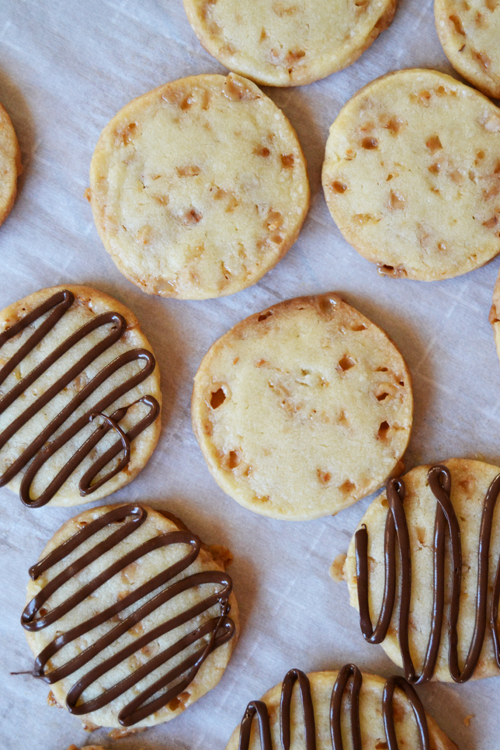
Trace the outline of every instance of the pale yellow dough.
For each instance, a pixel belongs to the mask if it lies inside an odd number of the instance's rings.
[[[67,632],[121,599],[186,555],[188,548],[183,543],[158,548],[135,561],[118,573],[68,613],[38,632],[25,631],[29,646],[36,657],[56,636],[57,632]],[[221,587],[211,583],[190,588],[159,607],[81,668],[50,686],[56,701],[64,707],[68,690],[93,667],[163,623],[201,602]],[[50,611],[114,562],[149,539],[185,527],[181,522],[172,520],[144,505],[147,510],[147,520],[131,534],[65,584],[49,598],[45,607]],[[237,634],[210,654],[192,681],[178,698],[148,717],[133,725],[132,730],[169,721],[177,716],[218,684],[228,663],[237,638]],[[156,638],[101,677],[84,691],[82,699],[89,700],[126,677],[183,637],[220,613],[218,604],[171,631]],[[117,717],[122,708],[163,675],[200,647],[199,642],[189,646],[103,708],[78,717],[83,723],[95,728],[99,726],[122,728]],[[72,562],[116,530],[117,524],[100,531],[28,585],[27,602]],[[65,663],[110,631],[120,620],[122,613],[62,648],[50,661],[52,669]],[[118,506],[102,506],[84,512],[66,522],[52,538],[41,554],[40,560],[87,524]],[[203,571],[225,571],[221,560],[215,558],[209,548],[203,545],[198,558],[174,579],[179,580]],[[230,617],[238,628],[238,609],[235,597],[232,593],[229,601],[231,608]],[[143,598],[123,612],[128,616],[146,602]]]
[[[400,353],[384,332],[365,317],[334,294],[288,300],[244,320],[215,342],[203,360],[195,379],[192,401],[193,428],[209,468],[221,488],[245,507],[267,516],[291,520],[303,520],[334,514],[376,490],[397,468],[407,446],[411,430],[413,401],[410,374]]]
[[[0,398],[6,394],[72,334],[99,315],[111,311],[122,314],[128,324],[122,337],[87,366],[82,372],[39,411],[0,449],[0,473],[1,475],[40,433],[87,384],[96,375],[108,364],[124,353],[133,349],[152,350],[134,314],[118,301],[99,291],[85,286],[66,285],[41,290],[11,305],[0,312],[0,333],[5,331],[56,293],[66,289],[74,294],[75,301],[53,328],[0,385]],[[113,430],[106,435],[68,478],[48,505],[71,506],[102,499],[129,483],[143,468],[152,454],[159,438],[161,425],[159,417],[131,442],[130,461],[126,467],[94,492],[84,497],[79,492],[79,480],[87,470],[118,438]],[[109,323],[93,331],[61,357],[0,415],[0,433],[78,361],[82,356],[110,333],[113,324]],[[95,430],[99,419],[81,430],[40,469],[32,485],[31,498],[36,499],[76,451]],[[118,370],[76,409],[54,435],[56,437],[114,388],[144,368],[145,363],[140,360],[126,364]],[[147,395],[153,396],[161,404],[160,375],[158,365],[146,379],[123,395],[105,411],[109,416],[116,409],[130,404]],[[50,313],[48,313],[4,344],[0,353],[0,366],[5,365],[10,358],[28,339]],[[127,431],[148,414],[146,405],[139,404],[129,409],[119,426]],[[25,468],[6,485],[18,493]],[[122,452],[100,472],[97,479],[103,476],[123,457]]]
[[[21,155],[17,138],[11,121],[7,113],[0,103],[0,225],[4,222],[11,210],[15,201],[17,190],[17,180],[22,170],[21,163]]]
[[[500,98],[500,0],[435,0],[434,6],[436,29],[445,53],[454,68],[465,78],[484,93],[495,98]]]
[[[344,107],[330,129],[323,171],[323,185],[328,207],[342,234],[363,257],[378,265],[381,274],[430,281],[458,276],[485,264],[500,252],[500,110],[480,93],[437,71],[416,69],[395,72],[375,81],[356,94]]]
[[[364,674],[360,695],[360,719],[362,746],[368,750],[381,750],[387,747],[382,711],[382,701],[383,691],[386,680],[376,675]],[[330,723],[330,704],[332,690],[338,675],[337,671],[309,673],[316,729],[316,750],[332,750]],[[421,743],[412,708],[403,692],[397,689],[394,696],[395,720],[396,731],[401,750],[420,750]],[[267,704],[271,722],[271,732],[273,748],[281,750],[282,746],[280,738],[280,711],[281,683],[267,692],[261,699]],[[304,748],[304,722],[299,687],[295,686],[291,706],[291,750],[298,750]],[[456,746],[442,731],[431,717],[427,716],[431,746],[431,750],[457,750]],[[349,740],[350,728],[349,715],[346,706],[348,693],[346,693],[341,722],[346,749],[352,746]],[[258,734],[258,722],[254,718],[249,750],[261,750]],[[240,731],[239,725],[234,731],[225,750],[237,750]]]
[[[187,16],[201,44],[218,60],[232,70],[263,84],[275,86],[292,86],[306,84],[325,77],[353,63],[392,22],[398,0],[357,0],[353,3],[342,0],[256,0],[241,3],[236,0],[183,0]]]
[[[101,134],[91,164],[91,202],[97,229],[106,248],[120,270],[146,293],[185,299],[203,299],[229,295],[255,283],[284,256],[298,236],[309,206],[309,189],[305,160],[295,132],[284,114],[254,83],[233,75],[204,75],[173,81],[131,102],[114,117]]]
[[[428,466],[421,466],[413,469],[403,477],[406,489],[404,503],[409,529],[413,575],[410,614],[410,651],[417,673],[420,674],[429,639],[433,599],[433,537],[435,520],[436,500],[428,485]],[[458,626],[459,662],[462,668],[470,646],[474,626],[477,585],[479,531],[485,495],[492,481],[500,472],[500,468],[483,462],[463,459],[452,459],[440,462],[450,470],[452,483],[451,500],[456,512],[461,532],[463,560],[462,571],[462,588]],[[370,506],[358,526],[366,525],[369,539],[369,599],[372,622],[376,624],[380,608],[384,583],[384,534],[388,505],[384,492]],[[448,665],[449,641],[447,627],[450,600],[447,595],[443,632],[436,668],[433,679],[448,682],[452,681]],[[495,661],[490,630],[488,626],[480,659],[473,680],[500,674]],[[402,666],[397,634],[399,605],[397,601],[389,631],[381,646],[396,665]],[[358,609],[355,548],[353,536],[344,567],[344,575],[349,588],[351,604]],[[494,515],[494,528],[490,553],[490,597],[500,553],[500,503]],[[449,593],[449,548],[447,554],[447,590]]]

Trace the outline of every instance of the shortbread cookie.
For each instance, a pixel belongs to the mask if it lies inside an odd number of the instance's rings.
[[[193,428],[210,470],[222,489],[247,508],[267,516],[292,520],[310,519],[336,513],[374,491],[396,470],[408,444],[412,420],[412,392],[410,375],[401,354],[382,330],[334,294],[289,299],[239,323],[213,345],[203,360],[195,379],[192,403]]]
[[[406,678],[414,684],[434,680],[462,682],[500,674],[500,621],[498,614],[500,591],[500,505],[495,509],[500,488],[500,468],[478,461],[451,459],[440,465],[417,467],[400,479],[389,479],[387,490],[372,503],[362,520],[350,545],[344,569],[352,604],[360,610],[361,630],[369,643],[381,643],[388,656],[405,671]]]
[[[106,248],[121,272],[146,293],[185,299],[202,299],[232,294],[255,283],[284,256],[298,236],[309,206],[309,190],[305,160],[295,132],[284,114],[255,84],[231,73],[227,78],[219,75],[201,75],[171,82],[129,103],[109,122],[100,137],[91,164],[91,202],[97,229]]]
[[[393,750],[457,750],[455,746],[426,713],[415,689],[401,677],[392,677],[387,680],[375,675],[361,673],[355,665],[347,664],[339,671],[317,672],[307,675],[296,669],[290,670],[283,681],[265,694],[261,700],[249,702],[240,726],[233,733],[225,750],[281,750],[285,748],[305,747],[309,750],[340,750],[344,747],[354,750],[388,749]]]
[[[500,252],[500,110],[482,95],[448,76],[432,70],[404,70],[382,77],[361,90],[344,107],[330,129],[323,172],[323,184],[328,207],[341,232],[360,254],[378,265],[380,274],[430,281],[458,276],[485,264]]]
[[[19,493],[23,502],[31,508],[47,504],[68,506],[101,499],[130,482],[146,464],[156,445],[159,436],[161,395],[158,369],[150,345],[141,330],[137,319],[126,307],[107,295],[85,286],[60,286],[39,291],[0,311],[0,486],[6,485]]]
[[[0,103],[0,218],[0,226],[11,211],[16,197],[17,189],[17,181],[18,177],[21,172],[21,156],[18,141],[11,121],[7,113]]]
[[[454,68],[471,83],[486,94],[495,98],[500,98],[500,0],[435,0],[434,5],[435,19],[437,32],[445,53]]]
[[[36,657],[32,675],[50,683],[56,701],[85,722],[108,727],[146,727],[174,719],[218,683],[228,663],[234,644],[237,625],[237,607],[230,578],[224,571],[224,566],[200,540],[170,515],[142,505],[114,505],[87,510],[64,524],[46,546],[38,563],[30,569],[27,604],[21,619],[31,649]]]
[[[275,86],[292,86],[310,83],[352,64],[392,22],[398,0],[364,0],[347,3],[341,0],[254,0],[250,3],[242,3],[235,0],[183,0],[187,16],[198,38],[207,51],[228,68],[260,83]]]

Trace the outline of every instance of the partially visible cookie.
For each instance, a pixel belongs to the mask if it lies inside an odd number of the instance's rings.
[[[103,130],[91,163],[91,202],[97,229],[108,252],[126,277],[149,294],[186,299],[205,299],[231,294],[254,284],[284,256],[298,236],[309,206],[309,189],[305,160],[295,132],[284,114],[254,83],[234,75],[202,75],[174,81],[143,95],[124,107]]]
[[[393,677],[386,680],[376,675],[362,674],[356,665],[347,664],[340,671],[316,672],[307,675],[296,669],[289,670],[282,683],[269,690],[260,700],[249,702],[240,726],[232,734],[226,750],[280,750],[284,747],[306,747],[313,750],[341,750],[344,746],[358,750],[380,750],[398,748],[412,750],[457,750],[456,745],[445,735],[432,718],[427,715],[416,691],[402,677]]]
[[[500,490],[500,468],[483,462],[461,459],[450,459],[439,465],[416,467],[402,478],[389,480],[387,490],[373,502],[360,522],[349,548],[344,570],[352,605],[360,610],[361,630],[369,643],[380,643],[390,658],[405,670],[405,677],[414,684],[433,680],[460,682],[500,675],[500,620],[498,610],[500,594],[500,505],[497,501]]]
[[[38,563],[31,568],[26,607],[21,619],[29,645],[35,657],[33,675],[51,684],[55,700],[91,727],[146,727],[169,721],[182,713],[197,700],[218,684],[229,661],[236,639],[238,615],[231,579],[224,571],[224,566],[198,538],[169,515],[142,505],[100,506],[86,511],[66,522],[46,546]]]
[[[338,0],[254,0],[250,3],[242,3],[235,0],[183,0],[187,16],[198,38],[207,51],[228,68],[260,83],[275,86],[292,86],[306,84],[325,77],[353,63],[391,23],[396,9],[397,0],[360,0],[350,3]]]
[[[328,207],[342,234],[362,256],[377,264],[382,275],[431,281],[458,276],[485,264],[500,252],[500,110],[475,90],[438,71],[414,69],[395,72],[371,83],[355,95],[344,107],[331,127],[323,170],[323,186]]]
[[[159,371],[154,355],[137,319],[129,309],[104,293],[88,287],[67,285],[40,290],[0,311],[0,486],[6,485],[20,494],[22,501],[31,508],[48,504],[68,506],[101,499],[127,484],[140,472],[151,456],[159,437],[161,396]]]
[[[7,113],[0,103],[0,226],[7,217],[13,207],[17,191],[17,180],[22,170],[21,163],[21,155],[17,138],[13,125]]]
[[[445,53],[452,65],[462,76],[488,96],[500,99],[500,0],[435,0],[434,6],[436,29]]]
[[[334,514],[374,491],[397,469],[408,443],[412,422],[412,391],[410,374],[399,351],[382,330],[334,293],[288,300],[243,320],[216,342],[203,359],[195,379],[192,401],[193,428],[210,471],[222,489],[245,507],[267,516],[291,520],[302,520]]]

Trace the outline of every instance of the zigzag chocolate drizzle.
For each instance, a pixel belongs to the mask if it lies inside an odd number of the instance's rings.
[[[363,677],[358,667],[352,664],[347,664],[340,670],[332,690],[330,708],[330,731],[333,750],[344,750],[341,725],[342,705],[348,684],[350,683],[349,694],[351,737],[353,750],[363,750],[361,735],[359,709],[359,698]],[[291,701],[294,684],[298,681],[301,697],[305,728],[306,750],[317,750],[314,710],[308,676],[299,670],[292,668],[283,679],[280,707],[280,733],[282,750],[289,750],[291,741],[291,717],[290,713]],[[422,750],[430,750],[430,742],[426,716],[423,706],[415,690],[404,678],[395,676],[387,680],[383,690],[382,711],[388,750],[399,750],[395,728],[393,698],[396,687],[403,690],[413,710],[419,732]],[[240,726],[239,750],[249,750],[252,724],[256,716],[258,722],[261,750],[273,750],[270,719],[267,706],[263,701],[252,701],[248,705]]]
[[[155,421],[159,413],[159,403],[151,396],[146,396],[108,415],[103,414],[105,409],[148,377],[156,368],[155,358],[149,350],[134,349],[122,354],[103,368],[60,412],[0,477],[0,486],[7,484],[33,459],[21,482],[20,495],[22,502],[29,507],[41,507],[50,501],[68,478],[92,450],[112,428],[120,437],[90,468],[80,480],[79,487],[82,497],[92,493],[123,469],[130,460],[130,442]],[[2,431],[0,435],[0,450],[34,416],[67,386],[100,355],[120,339],[127,327],[126,320],[119,313],[109,312],[97,316],[72,334],[0,399],[0,414],[19,398],[32,384],[77,343],[90,333],[107,324],[114,324],[105,338],[93,347]],[[0,370],[0,385],[53,328],[74,302],[74,294],[66,289],[55,294],[0,335],[0,349],[7,342],[48,312],[48,316],[29,338]],[[47,461],[99,414],[105,421],[79,448],[37,499],[30,498],[30,490],[37,473]],[[57,437],[51,440],[54,434],[86,399],[111,376],[127,364],[139,359],[145,362],[143,369],[112,390]],[[149,413],[125,434],[118,425],[130,407],[139,402],[149,407]],[[123,449],[124,457],[114,469],[92,485],[93,478]]]
[[[463,683],[471,679],[478,663],[486,633],[488,605],[489,556],[493,526],[493,516],[500,491],[500,473],[492,482],[485,497],[478,546],[478,577],[475,625],[469,650],[463,669],[459,666],[457,625],[459,616],[462,570],[462,554],[460,528],[456,514],[450,499],[451,477],[449,470],[443,466],[433,466],[428,473],[429,485],[437,501],[434,534],[434,576],[433,608],[430,635],[421,674],[417,674],[410,654],[409,639],[409,621],[411,597],[411,551],[406,516],[404,508],[405,485],[402,479],[390,479],[387,485],[387,497],[389,508],[386,521],[384,550],[385,566],[385,579],[382,605],[376,628],[372,626],[369,609],[368,536],[366,526],[361,527],[355,534],[358,596],[361,629],[364,637],[369,643],[380,643],[385,639],[395,607],[397,573],[395,548],[397,539],[400,562],[400,600],[398,636],[406,679],[413,684],[425,683],[432,678],[438,657],[443,624],[445,600],[445,555],[446,529],[448,529],[452,567],[451,600],[448,624],[449,644],[449,668],[453,681]],[[491,631],[496,661],[500,668],[500,638],[497,626],[500,592],[500,558],[491,600],[489,627]]]
[[[232,580],[228,575],[214,571],[194,574],[163,587],[191,565],[198,556],[201,545],[199,538],[187,531],[174,531],[151,538],[119,559],[52,610],[44,613],[43,605],[65,583],[138,529],[147,518],[147,511],[140,505],[126,505],[112,510],[91,522],[30,569],[31,579],[36,579],[102,529],[113,524],[121,524],[118,528],[56,576],[29,602],[22,614],[21,623],[27,631],[38,631],[56,622],[127,566],[157,549],[174,544],[186,544],[191,548],[184,557],[123,598],[79,625],[56,637],[36,658],[32,675],[52,684],[76,672],[149,614],[184,591],[207,584],[216,584],[222,588],[198,603],[148,632],[89,670],[68,692],[66,703],[70,713],[81,715],[101,709],[192,644],[201,641],[201,646],[127,704],[117,716],[122,726],[132,726],[165,706],[187,688],[210,653],[231,639],[235,630],[234,622],[228,617],[229,609],[228,601],[232,590]],[[212,618],[151,659],[127,677],[89,701],[80,701],[84,691],[102,676],[158,638],[204,613],[218,602],[221,608],[220,615]],[[158,589],[162,589],[99,639],[63,665],[46,671],[48,661],[68,644],[118,614]],[[153,696],[166,688],[166,692],[155,698]]]

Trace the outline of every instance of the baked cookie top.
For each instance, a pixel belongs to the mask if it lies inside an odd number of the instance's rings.
[[[106,248],[120,270],[146,293],[185,299],[202,299],[232,294],[256,282],[285,255],[298,236],[309,206],[309,189],[305,160],[295,132],[284,114],[254,83],[233,75],[204,75],[173,81],[129,103],[111,120],[101,135],[91,163],[91,202],[97,229]]]
[[[109,727],[144,727],[168,721],[176,717],[219,682],[232,652],[238,620],[231,578],[225,573],[223,562],[176,518],[146,506],[130,505],[102,506],[86,511],[66,522],[46,546],[38,563],[31,568],[26,607],[21,619],[29,645],[35,657],[33,675],[50,683],[55,700],[86,723]]]
[[[222,489],[247,508],[267,516],[291,520],[304,520],[336,513],[377,489],[396,468],[407,447],[411,429],[413,401],[410,374],[399,351],[382,330],[334,293],[285,301],[240,322],[214,344],[204,358],[195,379],[192,401],[193,428],[210,470]]]
[[[352,64],[391,23],[396,9],[397,0],[365,0],[347,3],[341,0],[254,0],[250,3],[241,3],[236,0],[183,0],[187,16],[198,38],[207,51],[228,68],[260,83],[275,86],[292,86],[310,83]]]
[[[69,285],[43,289],[0,311],[0,486],[6,485],[20,494],[22,501],[31,508],[47,504],[68,506],[101,499],[130,482],[146,464],[159,438],[161,394],[159,372],[152,350],[133,313],[113,298],[89,287]]]
[[[500,468],[486,463],[462,459],[451,459],[439,465],[417,467],[400,479],[389,479],[387,490],[372,503],[361,521],[349,547],[343,572],[349,588],[351,604],[359,609],[363,635],[370,643],[380,643],[390,658],[405,670],[405,677],[414,684],[431,680],[464,682],[500,674],[500,621],[498,614],[500,591],[500,505],[497,500],[500,489]]]
[[[434,7],[437,32],[445,53],[454,68],[465,78],[484,93],[495,98],[500,98],[500,0],[435,0]]]
[[[347,664],[339,671],[317,672],[306,675],[298,669],[290,670],[281,684],[268,691],[261,700],[249,702],[240,726],[233,733],[225,750],[269,750],[303,746],[310,750],[337,750],[344,746],[357,750],[410,748],[414,750],[458,750],[455,746],[426,713],[415,689],[399,676],[386,680],[376,675],[362,674],[356,665]]]
[[[415,69],[399,71],[374,81],[355,95],[344,107],[330,129],[323,172],[323,184],[328,207],[342,234],[362,256],[377,264],[382,275],[427,280],[436,280],[458,276],[483,265],[500,252],[500,110],[478,92],[439,72]]]
[[[13,125],[7,113],[0,103],[0,218],[0,226],[8,215],[13,207],[17,191],[17,179],[21,172],[21,155],[17,138]]]

